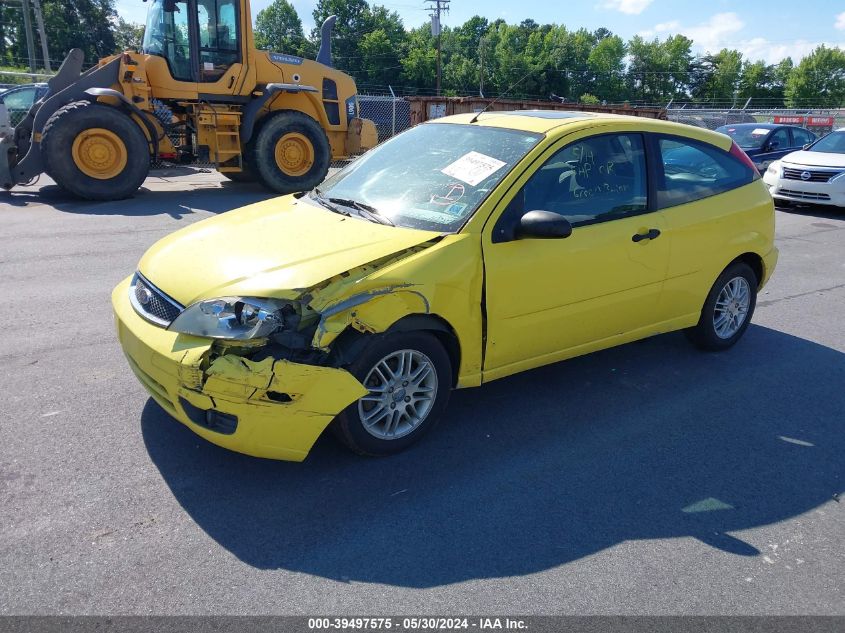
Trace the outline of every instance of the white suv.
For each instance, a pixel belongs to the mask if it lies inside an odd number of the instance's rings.
[[[794,152],[771,164],[764,175],[764,181],[776,202],[783,202],[821,204],[845,207],[845,128],[840,128],[820,139],[802,151]]]

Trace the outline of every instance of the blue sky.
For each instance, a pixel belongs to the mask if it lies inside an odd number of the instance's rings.
[[[482,3],[465,0],[452,0],[450,13],[442,20],[445,25],[458,25],[477,13],[493,21],[500,17],[511,23],[517,23],[529,17],[539,23],[556,22],[573,29],[584,27],[590,30],[603,26],[626,39],[636,34],[662,38],[675,33],[682,33],[695,41],[697,52],[717,51],[724,47],[739,49],[746,57],[774,62],[788,55],[797,61],[820,43],[845,47],[845,3],[828,0],[710,0],[696,3],[676,0],[585,0],[567,3],[564,9],[562,3],[548,0],[488,0]],[[408,29],[427,21],[426,2],[411,0],[387,0],[381,4],[399,13]],[[147,5],[140,0],[116,0],[118,14],[131,21],[143,23]],[[292,0],[308,33],[313,25],[312,12],[317,0]],[[253,16],[272,0],[252,0]]]

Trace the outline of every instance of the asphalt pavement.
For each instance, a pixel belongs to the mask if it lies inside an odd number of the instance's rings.
[[[352,455],[327,434],[301,465],[244,457],[210,445],[167,416],[146,394],[128,368],[115,336],[109,293],[154,241],[187,224],[272,196],[258,187],[229,183],[216,174],[182,169],[157,172],[134,199],[95,204],[69,199],[46,179],[0,195],[0,466],[0,614],[710,614],[845,614],[845,458],[845,211],[826,208],[777,211],[777,230],[782,259],[743,340],[727,354],[697,352],[678,332],[513,376],[479,389],[454,392],[444,423],[415,448],[393,458],[369,459]]]

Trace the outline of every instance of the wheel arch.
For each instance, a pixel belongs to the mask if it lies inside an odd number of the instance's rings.
[[[85,91],[85,95],[90,101],[111,107],[127,115],[141,130],[147,138],[150,151],[151,161],[157,157],[159,148],[159,142],[164,133],[159,131],[156,126],[145,113],[122,93],[110,88],[91,88]],[[111,99],[117,103],[99,100],[102,98]]]
[[[457,383],[461,360],[461,354],[460,341],[453,327],[443,318],[438,315],[429,313],[430,314],[411,314],[400,319],[389,328],[388,332],[424,331],[433,334],[440,342],[446,351],[451,363],[453,388]]]
[[[753,271],[757,280],[758,288],[762,283],[765,278],[765,273],[763,259],[760,255],[754,252],[745,252],[737,257],[728,264],[725,268],[726,269],[735,263],[740,262],[746,263]]]
[[[452,371],[452,388],[457,385],[461,361],[461,348],[459,338],[455,330],[447,320],[437,314],[427,313],[409,314],[400,318],[382,332],[376,333],[363,332],[351,326],[346,327],[337,337],[331,345],[331,352],[332,364],[342,366],[349,363],[374,336],[383,336],[399,332],[426,332],[431,334],[440,342],[449,358]]]

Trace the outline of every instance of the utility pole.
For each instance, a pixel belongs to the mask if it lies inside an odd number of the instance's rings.
[[[36,66],[35,51],[29,0],[21,0],[23,15],[29,63],[31,73],[36,73]]]
[[[480,60],[479,69],[479,94],[483,99],[484,95],[483,93],[484,85],[484,56],[485,38],[481,37],[479,41],[479,56]]]
[[[36,27],[39,33],[39,37],[43,56],[45,70],[49,73],[52,71],[50,60],[46,30],[44,24],[43,15],[41,5],[41,0],[32,0],[34,12],[36,20]]]
[[[437,58],[436,63],[437,67],[436,76],[436,93],[439,97],[441,90],[441,13],[447,13],[449,9],[449,4],[451,0],[427,0],[429,3],[428,9],[431,16],[431,23],[432,35],[437,37]]]

